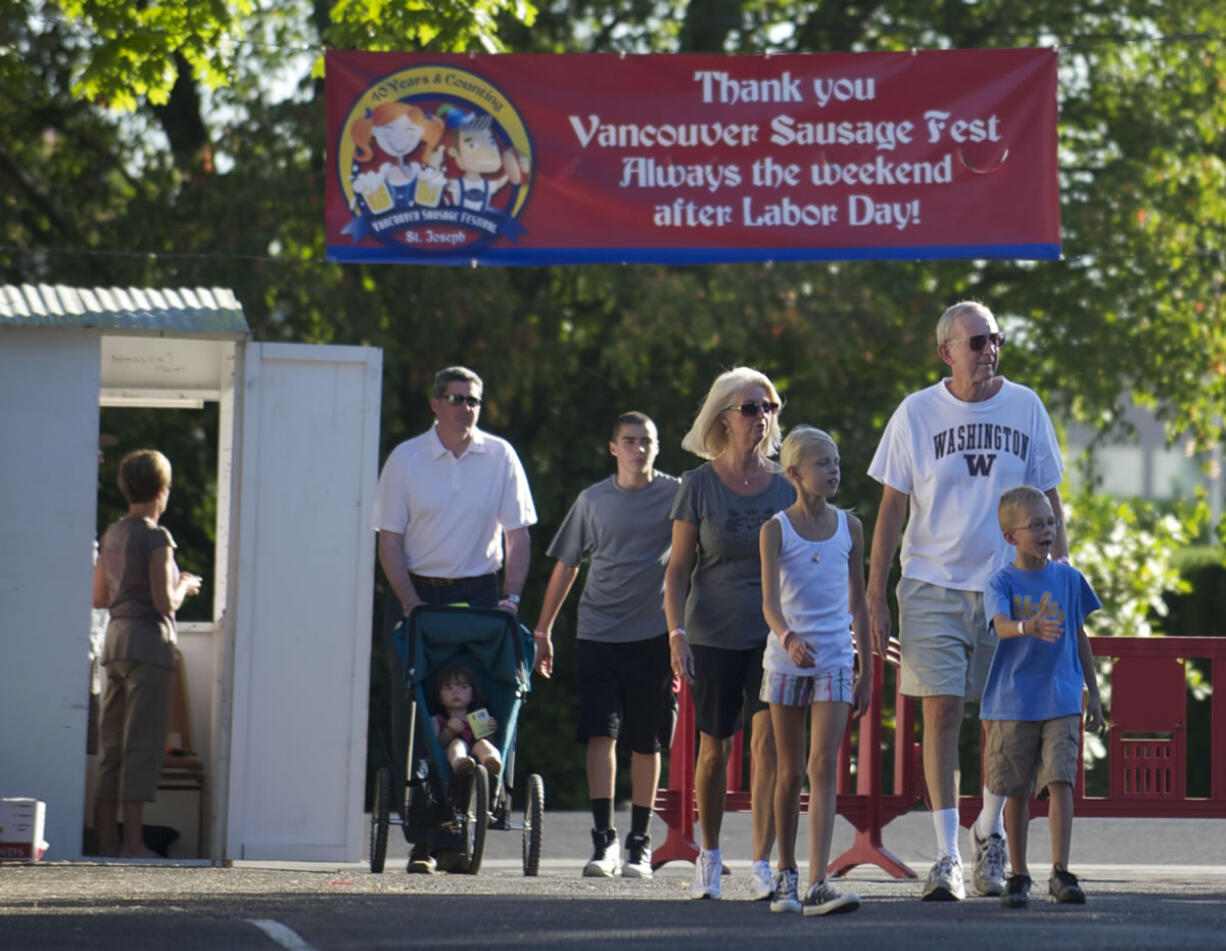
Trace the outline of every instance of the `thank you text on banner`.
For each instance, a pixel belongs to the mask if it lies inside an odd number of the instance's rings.
[[[969,258],[1057,259],[1060,253],[1055,52],[1044,48],[744,57],[689,55],[422,54],[330,52],[326,55],[328,162],[325,221],[329,260],[409,263],[537,265],[612,262],[701,263],[738,261]]]

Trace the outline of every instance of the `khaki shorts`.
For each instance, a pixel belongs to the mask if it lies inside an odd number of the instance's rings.
[[[1031,797],[1037,791],[1042,798],[1051,783],[1060,782],[1073,785],[1076,779],[1078,754],[1080,746],[1080,714],[1075,714],[1043,721],[995,721],[990,732],[987,757],[988,788],[993,794],[1011,797]]]
[[[946,588],[910,578],[902,578],[896,589],[899,611],[899,638],[901,646],[901,689],[905,695],[914,697],[957,696],[974,703],[980,702],[997,641],[985,620],[982,593]]]

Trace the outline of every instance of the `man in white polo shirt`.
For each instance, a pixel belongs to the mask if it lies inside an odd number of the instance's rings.
[[[483,386],[480,376],[465,367],[446,367],[435,378],[430,404],[437,421],[430,430],[399,445],[390,454],[379,478],[370,526],[378,532],[378,559],[393,592],[387,601],[385,633],[418,603],[444,604],[464,602],[477,607],[498,607],[516,613],[530,562],[529,526],[538,519],[521,461],[509,443],[477,428]],[[408,871],[425,873],[435,870],[425,843],[414,846]],[[393,712],[394,738],[398,729],[405,742],[393,747],[402,750],[408,742],[403,732],[408,726]],[[500,593],[498,571],[503,568]]]

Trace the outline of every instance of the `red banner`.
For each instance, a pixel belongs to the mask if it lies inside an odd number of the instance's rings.
[[[993,258],[1057,259],[1060,254],[1055,50],[1012,49],[733,57],[709,55],[406,54],[333,51],[326,55],[328,161],[326,235],[329,260],[439,264],[537,265],[612,262],[697,263],[778,260]]]

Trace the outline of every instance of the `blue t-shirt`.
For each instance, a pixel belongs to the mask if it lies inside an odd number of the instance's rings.
[[[1000,613],[1018,622],[1043,615],[1063,621],[1062,637],[1050,644],[1030,635],[998,640],[980,707],[981,720],[1041,721],[1081,713],[1085,678],[1078,651],[1078,632],[1087,616],[1102,605],[1087,581],[1074,567],[1051,561],[1038,571],[1023,570],[1009,564],[991,577],[984,598],[984,611],[989,621]]]

